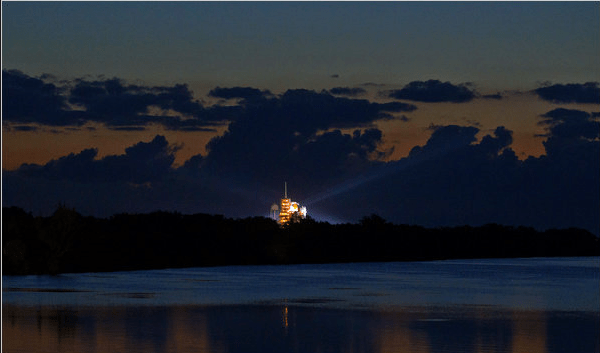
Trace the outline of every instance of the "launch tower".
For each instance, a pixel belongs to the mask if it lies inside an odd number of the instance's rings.
[[[294,202],[288,197],[287,192],[287,181],[284,184],[284,196],[281,200],[279,211],[279,221],[280,225],[285,225],[289,223],[293,218],[297,220],[297,217],[304,218],[306,217],[307,213],[306,207],[300,206],[298,202]]]
[[[285,185],[284,198],[281,199],[280,210],[279,219],[279,223],[282,225],[289,223],[290,217],[290,209],[291,201],[287,196],[287,182],[285,182]]]

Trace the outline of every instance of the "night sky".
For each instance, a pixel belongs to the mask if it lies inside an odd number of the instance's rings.
[[[498,224],[531,226],[539,229],[581,227],[598,234],[600,226],[600,10],[598,2],[408,2],[289,2],[235,3],[213,2],[2,2],[2,206],[18,206],[37,215],[49,215],[61,202],[85,215],[101,216],[158,210],[219,214],[229,217],[267,216],[271,205],[281,199],[285,180],[290,198],[307,206],[311,217],[328,222],[353,222],[374,213],[391,222],[435,226]]]

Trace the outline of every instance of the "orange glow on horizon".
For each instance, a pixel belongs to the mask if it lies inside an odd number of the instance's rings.
[[[148,125],[144,131],[119,131],[111,130],[99,124],[88,124],[75,130],[59,127],[38,127],[38,131],[19,131],[3,128],[2,135],[2,168],[6,170],[13,170],[25,163],[45,164],[51,160],[66,156],[72,153],[76,154],[85,149],[94,148],[98,149],[97,159],[112,155],[121,155],[125,153],[125,149],[142,141],[149,142],[157,135],[165,136],[170,145],[182,147],[175,154],[174,166],[181,165],[193,156],[199,154],[206,155],[206,144],[214,137],[222,135],[228,126],[218,126],[213,128],[217,131],[205,131],[187,132],[168,130],[158,125]]]
[[[419,108],[412,112],[394,114],[398,116],[404,115],[410,120],[402,121],[397,119],[376,121],[374,125],[383,132],[383,142],[379,149],[386,150],[393,148],[393,152],[387,157],[386,161],[398,160],[407,156],[413,147],[425,145],[432,132],[427,128],[431,125],[450,125],[475,126],[481,130],[477,136],[480,140],[484,135],[493,134],[493,130],[499,126],[504,126],[513,132],[513,141],[510,146],[521,161],[529,156],[538,157],[546,153],[543,144],[544,138],[535,136],[546,132],[543,127],[538,125],[541,115],[561,106],[544,101],[529,93],[505,93],[502,100],[484,99],[479,98],[467,103],[428,103],[412,102]],[[115,131],[97,123],[89,123],[80,127],[30,126],[38,128],[33,131],[18,131],[5,124],[2,131],[2,169],[13,170],[25,163],[43,164],[55,159],[90,148],[98,148],[98,159],[110,155],[122,155],[126,148],[142,141],[150,141],[157,135],[163,135],[171,145],[181,147],[176,153],[175,166],[180,166],[191,157],[198,154],[207,155],[206,145],[213,137],[222,136],[227,129],[227,125],[212,127],[215,131],[202,131],[188,132],[165,129],[162,125],[150,124],[141,131]],[[588,111],[597,111],[597,105],[583,104],[569,104],[567,108]],[[341,131],[351,134],[356,128],[348,128]]]

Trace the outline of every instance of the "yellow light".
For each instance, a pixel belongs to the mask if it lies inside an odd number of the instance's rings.
[[[284,199],[281,199],[281,204],[279,218],[279,223],[283,225],[283,224],[287,224],[289,222],[290,216],[289,212],[290,208],[291,200],[286,198],[282,198]]]

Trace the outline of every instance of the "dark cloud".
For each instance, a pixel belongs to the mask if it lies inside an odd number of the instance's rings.
[[[129,85],[119,80],[80,80],[68,90],[7,71],[18,79],[11,84],[25,92],[41,92],[22,95],[37,102],[47,99],[56,107],[45,116],[49,118],[71,110],[63,97],[75,97],[73,103],[85,108],[84,119],[102,122],[112,128],[143,128],[146,120],[174,129],[204,129],[207,121],[229,121],[227,132],[209,141],[206,155],[197,154],[177,168],[173,164],[177,149],[162,136],[130,146],[123,154],[99,158],[97,149],[88,149],[59,158],[42,165],[23,165],[15,171],[3,171],[3,201],[6,206],[17,205],[37,213],[53,211],[57,203],[64,202],[82,212],[105,216],[118,212],[145,212],[162,209],[191,213],[197,212],[220,213],[232,217],[266,214],[271,204],[280,198],[283,181],[288,181],[291,198],[307,204],[310,214],[327,214],[336,219],[353,222],[374,212],[392,222],[436,226],[495,223],[532,226],[540,228],[579,226],[598,233],[600,221],[600,142],[597,114],[560,108],[548,112],[539,118],[546,131],[545,155],[520,161],[511,148],[512,132],[501,126],[478,140],[479,128],[471,126],[430,126],[431,135],[426,144],[414,147],[408,156],[398,161],[385,162],[392,151],[383,148],[384,133],[371,127],[379,119],[408,119],[401,114],[416,109],[414,105],[397,102],[382,104],[306,90],[290,90],[280,95],[246,95],[235,105],[204,107],[194,100],[187,86],[153,87]],[[149,115],[152,106],[186,115],[186,119]],[[24,121],[12,120],[15,126],[27,126]],[[125,102],[132,102],[132,107],[124,107]],[[446,95],[446,101],[456,101]],[[18,111],[13,105],[11,113]]]
[[[379,104],[364,100],[335,97],[327,93],[318,93],[306,90],[289,90],[278,99],[277,110],[289,119],[290,125],[296,125],[300,128],[307,127],[313,129],[324,129],[332,127],[348,127],[365,125],[382,118],[394,118],[387,112],[408,112],[416,110],[415,105],[397,102]]]
[[[593,139],[598,138],[600,131],[600,127],[597,121],[593,120],[593,115],[584,111],[559,108],[548,112],[541,117],[545,118],[539,123],[546,126],[549,133],[545,136],[550,136],[555,139],[558,138],[565,139],[580,138]]]
[[[43,166],[27,165],[7,174],[10,185],[18,184],[12,197],[33,200],[48,192],[40,190],[40,194],[32,194],[29,186],[54,184],[56,188],[64,188],[67,182],[77,183],[67,187],[81,191],[85,184],[91,188],[112,183],[119,190],[118,195],[104,202],[112,205],[105,210],[113,210],[130,205],[134,201],[125,202],[122,195],[128,195],[138,203],[146,202],[145,197],[151,197],[150,203],[158,206],[185,207],[191,211],[224,212],[232,216],[246,216],[249,209],[267,209],[280,195],[279,185],[286,180],[295,186],[295,197],[299,198],[316,190],[321,190],[347,177],[359,174],[382,161],[391,151],[381,149],[382,133],[376,129],[361,130],[356,127],[369,127],[377,119],[393,119],[396,112],[415,110],[413,105],[397,102],[382,104],[361,100],[335,97],[328,93],[303,90],[290,90],[281,95],[254,99],[245,99],[233,107],[215,107],[232,119],[225,134],[210,141],[207,156],[197,155],[178,168],[172,166],[174,148],[161,137],[157,137],[150,145],[143,143],[130,148],[122,156],[108,156],[98,160],[96,150],[87,150],[52,161]],[[83,207],[88,207],[73,194],[59,200],[69,200]],[[346,134],[336,128],[354,127],[355,131]],[[18,183],[25,178],[30,181],[27,185]],[[134,150],[141,148],[142,152],[134,155]],[[133,127],[125,124],[114,128]],[[150,182],[150,187],[137,187]],[[123,204],[112,203],[119,199]]]
[[[495,158],[501,151],[509,146],[513,142],[512,135],[512,131],[508,130],[503,126],[499,126],[494,131],[494,136],[488,135],[484,136],[480,142],[479,145],[481,149],[487,152],[489,158]],[[510,152],[510,153],[514,155],[514,152]]]
[[[367,90],[360,88],[340,87],[334,87],[329,90],[329,93],[333,95],[355,96],[361,95],[367,92],[365,91]]]
[[[557,108],[542,115],[542,117],[550,118],[544,123],[557,122],[580,121],[587,120],[592,117],[592,114],[588,113],[584,111],[569,109],[561,108]]]
[[[582,84],[558,84],[541,87],[533,91],[541,98],[541,99],[555,103],[583,103],[600,104],[600,87],[598,82],[589,82]]]
[[[584,111],[559,108],[546,113],[542,117],[541,125],[546,126],[547,134],[546,133],[547,140],[543,142],[545,148],[549,159],[562,161],[564,159],[569,159],[574,163],[584,166],[592,161],[596,160],[600,151],[598,148],[598,142],[600,138],[600,123],[596,121],[593,115]]]
[[[97,150],[90,149],[54,160],[43,166],[24,165],[16,171],[4,172],[3,192],[5,205],[16,205],[36,211],[43,207],[50,213],[60,200],[84,212],[97,212],[105,216],[117,212],[146,212],[158,209],[170,209],[188,213],[198,212],[221,213],[234,217],[266,214],[271,204],[281,196],[282,181],[288,181],[291,197],[307,205],[311,214],[326,214],[332,219],[354,222],[367,214],[376,213],[392,222],[430,226],[475,225],[490,223],[532,226],[542,229],[553,227],[583,227],[597,234],[600,221],[600,176],[597,168],[600,163],[600,141],[586,132],[564,134],[558,126],[594,120],[579,112],[565,110],[547,112],[548,138],[545,142],[546,154],[520,161],[511,148],[512,132],[501,126],[478,140],[479,128],[466,126],[433,126],[431,136],[425,145],[415,147],[408,156],[398,161],[384,162],[387,151],[381,150],[382,132],[376,129],[357,130],[350,134],[334,130],[303,136],[286,127],[287,123],[264,119],[254,130],[248,120],[263,115],[249,115],[233,123],[226,135],[213,141],[206,156],[196,155],[176,169],[172,163],[175,149],[163,137],[157,136],[153,141],[139,143],[127,149],[125,154],[97,159]],[[279,116],[275,108],[272,116]]]
[[[245,99],[261,98],[262,97],[269,96],[272,94],[268,90],[262,91],[258,89],[249,87],[237,87],[225,88],[217,87],[209,92],[209,96],[226,99],[240,98]]]
[[[429,80],[427,81],[413,81],[399,90],[394,90],[388,93],[388,96],[392,98],[416,101],[425,102],[450,102],[459,103],[471,101],[475,97],[475,93],[473,90],[469,89],[467,84],[454,85],[449,82],[442,82],[438,80]]]
[[[306,90],[289,90],[281,96],[247,104],[240,117],[230,124],[227,132],[222,136],[214,138],[207,146],[209,152],[204,161],[204,168],[209,173],[247,182],[277,183],[285,179],[309,191],[310,186],[323,185],[365,168],[371,163],[371,159],[385,155],[387,151],[377,151],[376,147],[381,141],[381,133],[374,130],[359,131],[349,135],[338,130],[328,131],[333,128],[369,126],[376,120],[384,118],[393,118],[390,112],[415,110],[413,105],[398,103],[379,104],[361,100],[335,97],[326,92],[319,93]],[[320,175],[316,179],[312,177],[316,174]]]
[[[190,132],[216,132],[217,130],[213,128],[208,128],[197,126],[186,126],[183,124],[180,124],[173,126],[168,125],[165,127],[169,130],[174,130]]]
[[[290,156],[294,163],[291,167],[301,173],[302,178],[292,180],[301,185],[300,190],[304,190],[305,186],[299,183],[303,180],[307,180],[309,185],[314,189],[321,183],[327,184],[364,171],[388,155],[391,151],[379,150],[382,139],[382,132],[377,129],[368,129],[364,131],[356,130],[351,134],[344,134],[339,130],[330,131],[310,140],[301,146]]]
[[[138,126],[120,126],[116,127],[110,127],[109,129],[116,131],[143,131],[147,128],[139,126]]]
[[[51,180],[64,180],[80,182],[116,182],[120,181],[138,184],[161,180],[169,173],[174,159],[175,147],[170,146],[163,136],[156,136],[152,141],[139,143],[126,149],[125,154],[107,156],[101,159],[97,159],[97,149],[86,149],[78,153],[73,153],[55,160],[51,161],[44,165],[26,164],[22,165],[16,172],[28,177],[41,177]]]
[[[334,78],[339,78],[339,75],[337,74],[333,74],[329,77]]]
[[[525,161],[518,160],[510,146],[513,134],[501,126],[477,143],[475,138],[478,128],[450,126],[436,129],[425,146],[415,148],[408,157],[396,162],[387,163],[383,169],[372,170],[371,174],[339,192],[317,202],[311,207],[329,210],[334,217],[341,219],[359,219],[366,209],[377,210],[377,214],[388,220],[398,223],[419,224],[429,226],[494,223],[532,226],[542,229],[553,227],[583,227],[597,234],[600,223],[600,176],[598,170],[600,152],[598,140],[589,140],[583,136],[566,138],[551,135],[545,145],[547,154],[538,158],[531,157]]]
[[[97,79],[81,78],[65,83],[60,87],[37,78],[30,77],[20,72],[4,70],[3,77],[5,81],[3,115],[8,123],[34,123],[53,126],[79,126],[91,121],[103,124],[114,130],[139,131],[150,124],[159,124],[170,130],[189,131],[213,131],[211,126],[220,125],[252,115],[262,110],[269,116],[274,109],[285,115],[283,119],[299,126],[297,131],[332,128],[370,125],[375,119],[393,119],[395,112],[411,111],[417,108],[413,105],[397,102],[378,104],[363,100],[337,98],[327,92],[318,93],[306,90],[290,90],[279,96],[274,96],[270,92],[248,87],[216,88],[209,92],[211,96],[227,99],[242,98],[237,105],[215,105],[207,108],[194,98],[187,85],[161,86],[145,86],[129,84],[119,78]],[[341,93],[358,93],[363,89],[355,88]],[[293,116],[303,121],[298,123]]]
[[[201,154],[198,154],[193,156],[185,162],[182,166],[177,169],[184,174],[189,176],[196,177],[200,175],[203,162],[204,158]]]
[[[61,90],[55,85],[50,83],[46,83],[40,79],[28,76],[17,70],[2,70],[2,117],[3,121],[11,123],[39,123],[52,126],[81,125],[84,121],[78,112],[74,112],[68,111],[65,97],[61,95]]]
[[[402,103],[398,102],[390,102],[388,103],[384,103],[378,104],[378,105],[382,111],[387,112],[409,112],[413,111],[417,109],[417,107],[411,104]]]
[[[148,115],[149,108],[153,106],[165,110],[172,110],[178,113],[191,116],[194,123],[202,123],[201,118],[205,117],[205,110],[199,102],[193,100],[192,93],[186,85],[176,85],[172,87],[155,86],[151,87],[124,84],[121,80],[114,78],[109,80],[99,81],[89,81],[81,80],[70,90],[69,103],[84,107],[89,119],[104,123],[109,126],[134,125],[145,125],[149,123],[158,123],[176,125],[185,125],[186,120],[177,117],[163,116],[157,117]]]
[[[435,130],[425,146],[415,146],[411,151],[409,155],[412,156],[429,153],[433,151],[452,149],[468,146],[476,140],[475,135],[480,130],[474,127],[466,127],[454,125],[448,126],[433,126],[429,128]]]
[[[480,96],[485,99],[490,99],[501,100],[503,98],[501,94],[499,93],[495,94],[486,95]]]
[[[46,81],[57,81],[58,79],[55,75],[47,73],[43,73],[40,77],[41,80]]]
[[[91,121],[101,123],[113,128],[123,129],[139,129],[149,124],[160,124],[172,130],[197,131],[226,122],[233,114],[220,114],[227,111],[223,108],[212,110],[205,109],[200,102],[195,100],[187,85],[161,86],[142,86],[128,84],[118,78],[90,80],[82,78],[71,81],[60,81],[60,87],[44,80],[55,80],[53,76],[45,74],[40,78],[31,77],[19,71],[13,70],[3,70],[3,102],[2,113],[4,121],[15,124],[34,123],[50,126],[79,126]],[[158,116],[150,113],[155,110],[159,110]],[[175,112],[178,116],[162,112]]]
[[[25,125],[12,125],[14,126],[10,126],[9,129],[17,131],[25,131],[27,132],[32,131],[38,131],[39,129],[39,128],[35,126]]]

